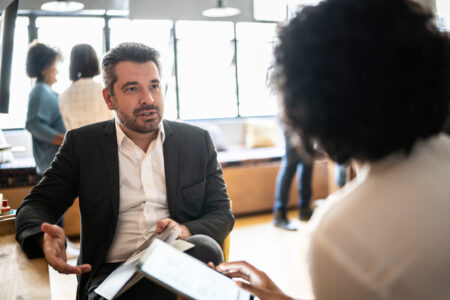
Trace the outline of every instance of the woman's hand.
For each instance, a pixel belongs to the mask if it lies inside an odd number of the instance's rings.
[[[244,261],[237,261],[239,262],[220,263],[215,269],[231,278],[235,278],[244,280],[247,282],[241,281],[237,281],[237,284],[244,289],[250,292],[262,300],[283,300],[292,299],[283,293],[275,284],[264,272],[257,269],[252,265]],[[210,262],[210,267],[214,267]]]

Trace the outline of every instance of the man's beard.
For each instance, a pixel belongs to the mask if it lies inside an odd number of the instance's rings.
[[[149,133],[158,130],[162,119],[161,113],[159,107],[155,105],[143,105],[139,108],[134,110],[132,115],[125,114],[120,111],[116,109],[117,116],[122,124],[127,128],[133,131],[140,133]],[[155,114],[152,116],[156,119],[146,122],[144,126],[137,123],[138,114],[146,110],[155,110]]]

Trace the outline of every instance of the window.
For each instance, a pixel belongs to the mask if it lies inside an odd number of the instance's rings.
[[[271,0],[253,0],[253,8],[254,16],[255,20],[266,21],[282,21],[286,19],[287,4],[285,0],[269,1]]]
[[[140,20],[118,19],[112,19],[109,21],[110,31],[110,44],[112,48],[123,42],[137,42],[145,44],[154,48],[160,52],[162,84],[165,104],[164,114],[164,118],[173,120],[177,119],[177,108],[175,82],[173,40],[172,29],[173,25],[172,21],[164,20]]]
[[[61,50],[64,60],[60,66],[59,70],[58,81],[54,84],[53,89],[59,93],[63,92],[71,83],[69,76],[70,53],[73,46],[80,43],[86,43],[91,45],[96,51],[98,56],[101,57],[103,53],[103,35],[104,19],[92,17],[39,17],[36,21],[38,32],[39,41],[48,45],[53,46]]]
[[[176,26],[177,46],[180,118],[185,119],[218,118],[237,117],[237,107],[236,84],[234,58],[234,27],[232,22],[185,21],[177,21]]]
[[[25,125],[28,101],[28,95],[31,89],[31,80],[27,77],[25,68],[26,60],[26,56],[28,48],[28,17],[17,17],[16,22],[14,41],[12,68],[10,90],[10,97],[9,114],[0,114],[0,129],[15,128],[23,128]]]
[[[130,41],[144,43],[157,49],[161,55],[162,84],[165,101],[165,118],[190,120],[195,119],[228,118],[268,115],[276,115],[277,107],[276,98],[267,86],[267,71],[271,64],[276,23],[254,23],[246,22],[236,23],[221,21],[179,21],[175,22],[168,20],[133,20],[117,17],[89,16],[38,16],[36,23],[39,41],[60,49],[64,59],[59,68],[58,81],[53,87],[56,92],[61,93],[70,85],[69,74],[70,53],[73,46],[80,43],[87,43],[93,46],[100,59],[104,54],[104,23],[108,19],[110,30],[110,46],[113,47],[122,42]],[[0,128],[24,128],[31,82],[26,75],[25,68],[26,55],[28,50],[28,17],[18,17],[16,23],[11,86],[10,114],[0,114]]]
[[[268,71],[272,62],[273,52],[273,46],[276,24],[270,23],[238,23],[236,26],[237,42],[237,57],[239,88],[240,116],[274,115],[277,111],[277,103],[275,95],[268,86]]]
[[[439,27],[443,30],[450,31],[450,2],[447,0],[436,0],[437,15],[438,23]]]

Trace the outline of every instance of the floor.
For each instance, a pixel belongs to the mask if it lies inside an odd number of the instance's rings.
[[[290,211],[289,216],[299,225],[299,230],[295,232],[290,232],[277,228],[272,225],[272,216],[268,214],[249,217],[237,218],[236,223],[231,235],[230,261],[241,260],[245,260],[253,264],[258,268],[266,272],[282,290],[292,297],[303,299],[313,299],[311,284],[308,273],[308,269],[306,257],[307,245],[307,222],[303,222],[297,221],[298,211]],[[76,289],[76,280],[75,275],[65,275],[57,273],[49,266],[51,291],[52,299],[75,299]],[[76,264],[76,258],[72,256],[68,263]]]

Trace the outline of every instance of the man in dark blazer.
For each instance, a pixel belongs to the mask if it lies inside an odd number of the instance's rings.
[[[62,145],[53,162],[38,185],[34,187],[18,209],[16,220],[16,238],[30,258],[44,256],[51,266],[61,273],[74,273],[79,275],[77,299],[101,299],[93,290],[120,264],[123,253],[132,253],[139,245],[123,242],[131,237],[123,227],[136,226],[125,222],[134,214],[140,218],[147,203],[147,190],[141,191],[143,200],[136,203],[128,195],[135,182],[127,183],[127,179],[144,177],[145,169],[138,170],[132,165],[124,165],[124,161],[135,151],[141,151],[144,158],[155,159],[159,142],[163,158],[160,162],[163,186],[150,186],[149,190],[158,189],[163,196],[162,207],[158,220],[150,220],[157,233],[170,226],[176,226],[181,232],[179,238],[193,242],[196,246],[190,254],[204,261],[219,260],[221,254],[219,246],[230,232],[234,223],[220,165],[211,138],[206,130],[178,122],[162,121],[163,103],[160,85],[158,52],[151,48],[140,44],[124,43],[111,50],[103,60],[103,67],[105,86],[103,94],[107,107],[117,112],[115,120],[89,125],[68,132]],[[62,229],[54,225],[71,205],[76,197],[79,197],[81,221],[81,248],[77,266],[67,265],[65,250],[65,236]],[[166,299],[173,296],[147,281],[142,281],[128,291],[123,297],[134,299],[143,298]],[[122,147],[126,139],[134,150],[125,153]],[[130,213],[124,207],[124,203],[135,205]],[[132,238],[145,239],[137,231]],[[142,217],[148,223],[152,214]],[[142,185],[149,186],[144,179]]]

